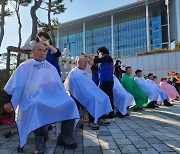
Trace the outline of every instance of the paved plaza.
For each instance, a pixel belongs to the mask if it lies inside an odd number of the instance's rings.
[[[101,126],[98,131],[91,130],[85,122],[83,129],[77,127],[76,134],[76,139],[78,143],[78,148],[74,150],[66,149],[56,144],[57,141],[56,136],[51,130],[49,133],[49,141],[47,142],[47,146],[45,154],[103,154],[111,154],[118,153],[116,154],[126,153],[130,153],[137,154],[135,153],[150,154],[162,153],[165,154],[173,154],[180,153],[180,102],[174,102],[174,106],[168,107],[160,106],[160,110],[147,109],[137,112],[130,111],[130,116],[123,118],[115,118],[115,121],[108,126]],[[16,148],[19,146],[18,135],[15,128],[13,130],[14,135],[8,139],[4,137],[4,134],[8,132],[8,128],[0,125],[0,154],[16,154]],[[24,154],[28,154],[34,152],[34,137],[32,133],[28,140],[28,142],[24,148]]]

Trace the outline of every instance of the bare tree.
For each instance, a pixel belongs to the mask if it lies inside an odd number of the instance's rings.
[[[5,19],[6,16],[11,16],[12,14],[12,12],[7,8],[6,10],[6,6],[8,2],[8,0],[1,0],[0,3],[0,8],[1,6],[0,13],[0,46],[1,46],[3,39],[4,35],[4,31]]]
[[[40,7],[42,3],[42,0],[34,0],[34,5],[32,6],[30,11],[32,20],[32,27],[31,40],[35,40],[37,33],[38,18],[36,14],[36,12]]]

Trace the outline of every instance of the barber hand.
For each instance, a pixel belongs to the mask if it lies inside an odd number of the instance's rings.
[[[126,67],[126,65],[124,64],[122,64],[122,67]]]
[[[41,42],[44,46],[45,44],[45,47],[49,49],[50,43],[49,45],[49,41],[46,41],[40,40],[40,44]]]
[[[4,105],[4,107],[5,111],[9,113],[13,112],[13,108],[11,104],[12,103],[8,103]]]

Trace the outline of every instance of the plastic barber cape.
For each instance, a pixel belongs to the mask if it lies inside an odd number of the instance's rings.
[[[154,101],[161,101],[161,97],[160,97],[159,93],[156,92],[156,90],[154,90],[154,85],[149,82],[145,82],[147,81],[145,80],[144,79],[139,77],[135,77],[134,79],[139,86],[148,96],[148,100],[149,102]]]
[[[145,81],[152,86],[154,91],[159,94],[160,97],[160,101],[162,101],[166,100],[170,101],[170,100],[167,93],[158,86],[153,80],[147,79]]]
[[[63,86],[62,82],[58,73],[55,67],[45,60],[40,62],[35,60],[30,60],[21,64],[16,70],[7,83],[4,89],[8,94],[12,96],[11,102],[16,114],[15,119],[17,124],[20,140],[20,147],[24,146],[27,140],[28,134],[36,129],[48,124],[71,119],[75,119],[79,118],[79,115],[77,107],[73,99],[68,95]]]
[[[113,93],[114,105],[119,111],[120,112],[124,115],[128,114],[127,113],[127,107],[134,106],[136,105],[134,98],[131,94],[127,92],[121,84],[120,82],[115,75],[113,75],[114,81]]]
[[[112,111],[112,109],[109,98],[102,90],[97,87],[97,86],[88,75],[86,71],[78,68],[73,68],[75,69],[71,70],[66,79],[64,83],[65,89],[70,92],[70,93],[80,104],[84,106],[87,110],[95,119],[94,123],[97,123],[99,117],[100,117],[103,115],[107,114]]]

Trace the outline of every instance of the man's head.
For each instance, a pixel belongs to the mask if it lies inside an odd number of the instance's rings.
[[[32,49],[32,51],[34,58],[35,59],[39,61],[45,60],[46,58],[47,51],[46,53],[47,50],[45,46],[41,43],[36,43]]]
[[[87,63],[87,61],[88,63],[87,58],[78,58],[77,63],[77,67],[84,70],[86,69]]]
[[[153,80],[153,74],[151,73],[148,74],[148,79]]]
[[[136,70],[135,73],[137,77],[142,77],[142,70]]]
[[[128,66],[127,68],[126,66],[125,72],[126,70],[126,74],[131,75],[132,74],[132,70],[130,66]]]
[[[157,82],[157,76],[153,76],[153,81],[156,82]]]

